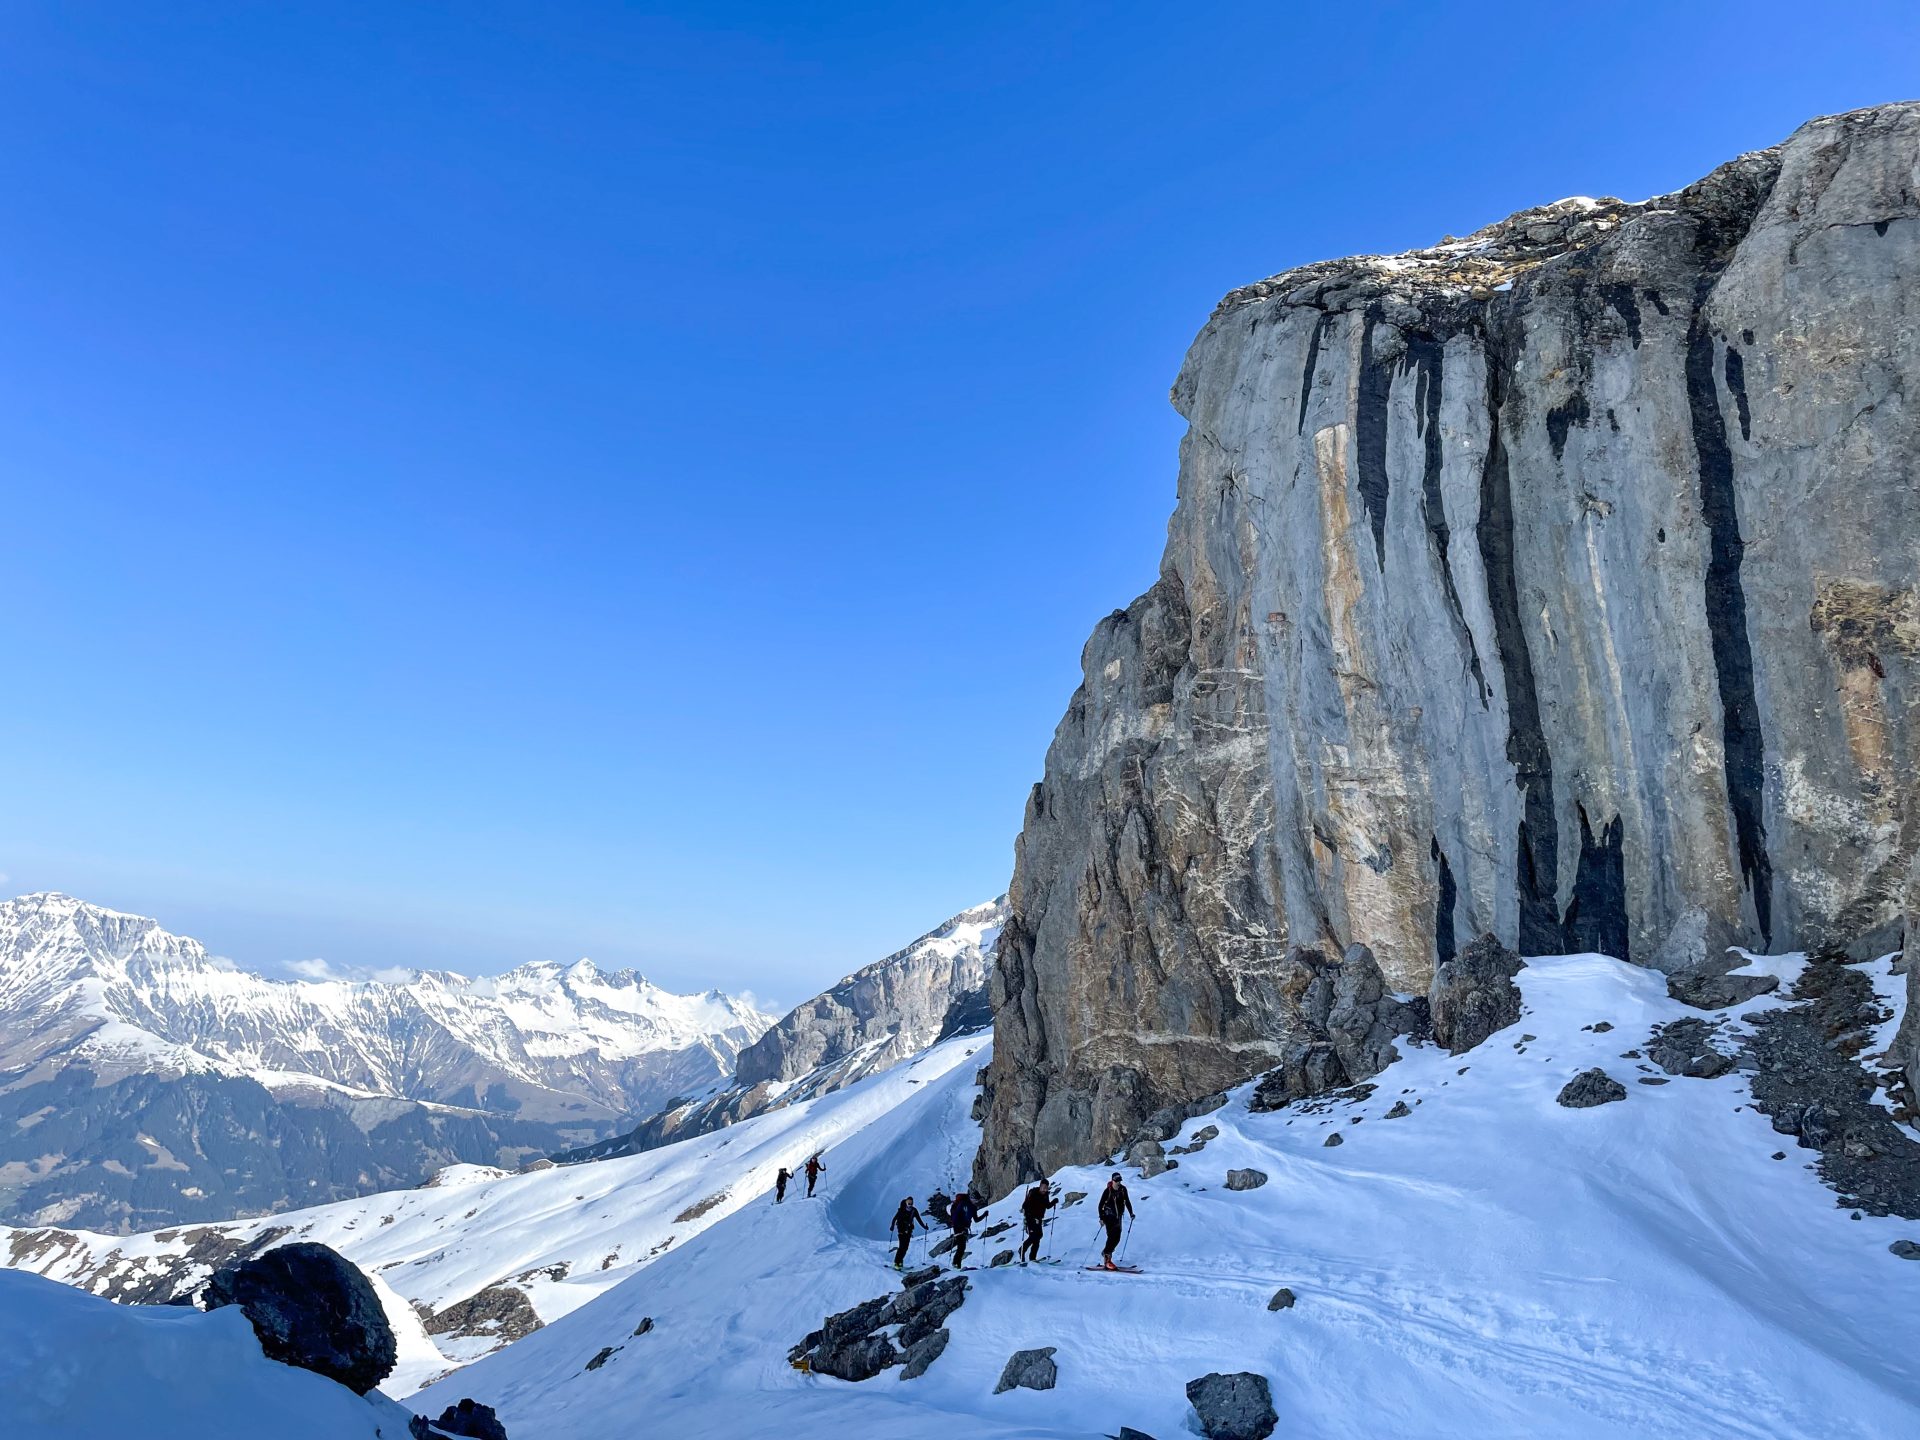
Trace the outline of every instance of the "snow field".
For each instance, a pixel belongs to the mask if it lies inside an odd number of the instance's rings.
[[[841,1440],[845,1436],[1090,1436],[1131,1426],[1165,1438],[1189,1432],[1184,1383],[1212,1369],[1266,1374],[1286,1430],[1315,1436],[1895,1437],[1920,1426],[1920,1267],[1888,1255],[1888,1242],[1920,1231],[1900,1220],[1853,1219],[1806,1168],[1809,1157],[1748,1106],[1744,1079],[1670,1080],[1628,1058],[1655,1024],[1697,1013],[1668,1000],[1661,975],[1596,955],[1538,959],[1522,972],[1524,1018],[1465,1056],[1409,1045],[1366,1100],[1319,1101],[1260,1116],[1246,1112],[1247,1089],[1183,1131],[1218,1125],[1220,1137],[1153,1181],[1127,1172],[1139,1214],[1129,1253],[1148,1273],[1113,1277],[1078,1268],[1099,1232],[1092,1207],[1107,1168],[1079,1167],[1053,1177],[1089,1199],[1061,1214],[1051,1244],[1065,1265],[980,1271],[950,1325],[952,1344],[921,1380],[900,1381],[897,1370],[857,1385],[791,1370],[785,1352],[828,1314],[896,1288],[886,1225],[898,1200],[962,1175],[978,1134],[967,1118],[984,1049],[956,1060],[828,1151],[823,1200],[749,1204],[564,1319],[424,1392],[416,1409],[474,1396],[545,1440],[601,1435],[610,1414],[645,1415],[664,1432]],[[1055,1391],[990,1393],[1013,1350],[1057,1346]],[[1626,1102],[1577,1111],[1554,1103],[1564,1081],[1596,1064],[1627,1085]],[[1270,1176],[1254,1191],[1225,1191],[1225,1171],[1245,1166]],[[1018,1228],[974,1248],[976,1264],[1017,1243]],[[1269,1314],[1267,1300],[1283,1284],[1299,1296],[1294,1309]],[[991,1207],[989,1224],[1017,1215],[1012,1198]],[[1780,1003],[1766,996],[1726,1014],[1737,1017]],[[755,1120],[723,1133],[752,1146]],[[584,1364],[609,1345],[620,1349],[592,1373]],[[1795,960],[1753,962],[1791,976]]]

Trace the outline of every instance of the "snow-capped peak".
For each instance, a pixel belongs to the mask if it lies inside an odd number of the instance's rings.
[[[12,1067],[71,1049],[116,1069],[217,1070],[242,1074],[302,1075],[376,1094],[471,1104],[493,1085],[518,1087],[513,1104],[577,1109],[581,1099],[609,1118],[645,1112],[677,1093],[728,1074],[734,1056],[772,1023],[749,1005],[718,993],[674,995],[632,971],[605,971],[591,961],[532,963],[490,978],[422,969],[400,979],[270,979],[215,959],[199,941],[170,933],[151,918],[120,913],[51,891],[0,903],[0,1065]]]

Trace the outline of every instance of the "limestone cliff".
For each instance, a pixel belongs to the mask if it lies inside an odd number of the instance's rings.
[[[1726,947],[1893,949],[1920,828],[1914,797],[1920,640],[1920,444],[1904,387],[1920,370],[1920,105],[1906,103],[1811,122],[1778,148],[1740,157],[1680,193],[1645,202],[1564,200],[1424,251],[1315,264],[1230,293],[1196,339],[1172,391],[1189,428],[1159,582],[1094,630],[1083,675],[1028,804],[994,982],[997,1033],[977,1180],[999,1194],[1028,1166],[1087,1160],[1124,1142],[1147,1115],[1257,1074],[1285,1051],[1289,947],[1370,945],[1394,989],[1424,989],[1434,966],[1483,930],[1529,954],[1594,949],[1670,970],[1711,963]]]

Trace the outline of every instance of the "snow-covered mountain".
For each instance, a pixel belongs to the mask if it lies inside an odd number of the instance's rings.
[[[428,1327],[447,1364],[485,1354],[407,1401],[430,1414],[467,1395],[497,1407],[511,1435],[596,1440],[613,1416],[642,1416],[663,1433],[829,1440],[845,1435],[1026,1437],[1193,1433],[1186,1383],[1217,1371],[1262,1376],[1290,1433],[1652,1440],[1714,1434],[1757,1440],[1884,1440],[1920,1425],[1920,1311],[1907,1301],[1917,1223],[1836,1204],[1808,1129],[1797,1149],[1747,1057],[1772,1027],[1821,1043],[1830,998],[1797,956],[1753,962],[1742,974],[1779,977],[1780,990],[1706,1012],[1672,999],[1660,974],[1599,955],[1537,958],[1518,973],[1519,1018],[1462,1055],[1414,1038],[1371,1083],[1266,1110],[1252,1082],[1127,1166],[1137,1217],[1126,1244],[1140,1275],[1089,1274],[1079,1267],[1098,1247],[1093,1201],[1112,1164],[1067,1168],[1052,1177],[1067,1199],[1046,1238],[1055,1266],[994,1265],[1016,1240],[1012,1203],[996,1204],[978,1236],[966,1290],[924,1375],[892,1367],[858,1383],[788,1363],[825,1317],[901,1294],[887,1230],[898,1197],[954,1188],[981,1136],[971,1116],[985,1037],[960,1038],[838,1092],[634,1157],[509,1177],[457,1172],[435,1187],[280,1218],[286,1235],[330,1242],[434,1318],[390,1300],[411,1363],[387,1387],[397,1396],[438,1363],[418,1348]],[[47,1230],[0,1233],[14,1264],[121,1298],[160,1299],[265,1230],[256,1225],[121,1239]],[[1860,1050],[1840,1036],[1833,1056],[1869,1058],[1899,1024],[1905,986],[1887,960],[1854,969],[1875,1027]],[[820,1196],[771,1204],[772,1173],[817,1148],[826,1153]],[[998,1388],[1012,1355],[1052,1346],[1052,1389]],[[1604,1069],[1622,1093],[1584,1109],[1556,1102],[1571,1079]],[[1698,1029],[1732,1062],[1682,1064],[1672,1047]],[[894,1344],[900,1324],[870,1311],[841,1323]],[[519,1334],[511,1290],[547,1324]]]
[[[993,1020],[988,990],[993,951],[1009,911],[1006,895],[965,910],[891,954],[848,975],[826,991],[794,1008],[740,1053],[732,1080],[680,1097],[627,1134],[557,1157],[569,1162],[634,1154],[670,1141],[708,1133],[770,1109],[827,1094],[897,1064],[947,1036],[986,1027]]]
[[[202,945],[157,924],[57,894],[34,894],[0,904],[0,1122],[0,1201],[0,1214],[111,1226],[207,1218],[416,1181],[450,1161],[512,1162],[589,1140],[731,1074],[736,1054],[765,1031],[771,1019],[725,994],[673,995],[632,972],[538,962],[491,978],[419,970],[400,982],[272,980],[211,958]],[[264,1181],[250,1141],[274,1150]]]

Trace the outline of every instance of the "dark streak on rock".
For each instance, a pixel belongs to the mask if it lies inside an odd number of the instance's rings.
[[[1751,894],[1762,943],[1771,945],[1771,863],[1767,853],[1763,813],[1764,744],[1759,716],[1741,570],[1745,547],[1739,527],[1732,462],[1714,372],[1715,342],[1703,312],[1709,281],[1704,281],[1689,332],[1685,368],[1694,443],[1698,460],[1702,513],[1709,535],[1709,560],[1705,581],[1706,612],[1722,704],[1724,765],[1742,876]]]
[[[1590,410],[1584,393],[1576,392],[1572,398],[1560,405],[1551,408],[1546,415],[1546,425],[1550,442],[1555,459],[1562,459],[1570,428],[1575,424],[1585,425],[1590,418]]]
[[[1557,901],[1557,840],[1551,757],[1544,735],[1536,683],[1521,614],[1515,552],[1514,517],[1508,458],[1501,432],[1503,395],[1501,361],[1490,334],[1487,338],[1489,442],[1482,478],[1480,515],[1477,531],[1507,697],[1508,726],[1507,755],[1523,798],[1523,816],[1518,829],[1519,948],[1523,954],[1552,954],[1560,943],[1562,930]]]
[[[1572,895],[1563,920],[1564,946],[1567,953],[1601,953],[1623,960],[1631,960],[1623,858],[1624,825],[1618,814],[1595,835],[1583,806],[1578,808],[1581,833],[1581,848]]]
[[[1457,886],[1445,853],[1440,846],[1436,835],[1431,840],[1431,855],[1438,868],[1435,937],[1436,965],[1451,961],[1456,954],[1455,913],[1457,902]]]
[[[1727,386],[1735,401],[1743,440],[1751,440],[1751,415],[1744,379],[1744,361],[1739,351],[1729,344],[1724,356],[1724,374]]]
[[[1415,411],[1423,444],[1423,511],[1431,543],[1436,553],[1444,592],[1468,650],[1469,666],[1484,710],[1490,703],[1490,693],[1472,632],[1468,626],[1449,560],[1451,529],[1446,517],[1441,481],[1444,447],[1440,423],[1442,401],[1444,342],[1430,334],[1410,334],[1403,366],[1416,371]]]
[[[1626,325],[1630,340],[1635,349],[1639,348],[1642,342],[1641,318],[1632,287],[1623,283],[1610,283],[1598,286],[1602,298],[1622,317]],[[1666,313],[1663,305],[1660,313]],[[1659,303],[1655,295],[1655,304]]]
[[[1310,333],[1301,385],[1296,433],[1302,433],[1309,406],[1319,353],[1323,337],[1334,321],[1333,313],[1322,313]]]
[[[1358,493],[1367,511],[1376,547],[1377,561],[1384,572],[1384,532],[1390,481],[1386,465],[1389,403],[1393,368],[1374,359],[1373,333],[1379,321],[1377,310],[1370,309],[1364,320],[1356,391],[1355,442]]]

